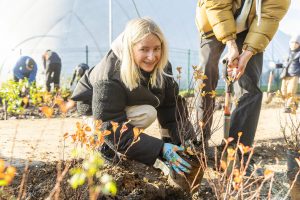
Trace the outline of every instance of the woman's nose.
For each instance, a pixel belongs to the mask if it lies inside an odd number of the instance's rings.
[[[149,60],[153,60],[155,58],[155,54],[154,51],[150,51],[147,53],[147,57]]]

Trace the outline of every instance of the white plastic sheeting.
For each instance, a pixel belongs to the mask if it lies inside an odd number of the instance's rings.
[[[0,61],[1,79],[5,79],[19,56],[22,54],[31,56],[37,61],[40,74],[42,70],[41,54],[47,49],[51,49],[57,52],[62,57],[63,67],[63,74],[68,77],[75,66],[81,62],[86,62],[86,46],[88,46],[88,64],[92,66],[98,62],[105,53],[109,47],[109,35],[108,29],[109,25],[108,16],[109,11],[108,4],[109,0],[4,0],[0,0]],[[149,1],[139,0],[135,0],[138,11],[141,16],[149,16],[161,26],[169,42],[170,48],[187,49],[197,50],[197,32],[194,22],[194,12],[197,1],[167,0],[153,0]],[[112,12],[113,40],[121,32],[128,20],[138,16],[133,3],[131,0],[112,0]]]
[[[20,55],[25,55],[32,56],[38,64],[38,80],[42,81],[44,77],[42,74],[43,70],[41,59],[42,54],[46,49],[51,49],[57,52],[62,58],[62,73],[63,79],[70,77],[71,73],[76,65],[87,61],[90,66],[96,65],[109,48],[109,4],[109,0],[0,0],[0,83],[11,76],[11,70],[14,64]],[[189,66],[198,64],[198,55],[199,39],[194,19],[197,0],[134,0],[137,8],[140,15],[150,17],[159,24],[166,36],[169,43],[170,51],[170,59],[174,67],[179,66],[183,67],[183,74],[182,79],[184,83],[180,86],[186,87],[188,82],[187,73],[190,79],[192,74],[187,72],[188,65]],[[112,0],[112,20],[113,40],[123,29],[127,21],[138,16],[132,0]],[[281,60],[287,55],[288,47],[288,36],[282,33],[277,33],[273,43],[268,47],[265,58],[267,60],[274,59],[274,61]]]

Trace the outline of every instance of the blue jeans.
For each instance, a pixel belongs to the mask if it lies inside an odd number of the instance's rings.
[[[234,83],[234,93],[235,99],[238,99],[236,106],[233,102],[231,117],[229,137],[235,138],[235,143],[237,140],[239,132],[243,132],[240,142],[250,147],[253,143],[260,113],[262,98],[262,93],[258,86],[258,85],[262,71],[263,61],[263,53],[256,53],[249,61],[242,77]],[[219,70],[218,66],[221,55],[225,48],[224,44],[216,39],[215,36],[201,40],[200,45],[200,67],[203,68],[205,75],[207,75],[208,79],[196,82],[195,92],[201,82],[207,84],[201,91],[209,92],[216,89],[219,77]],[[203,97],[199,94],[195,94],[196,102],[197,120],[204,122],[203,133],[206,141],[211,137],[211,129],[213,118],[213,113],[215,105],[215,100],[208,95]],[[247,36],[247,31],[238,34],[236,41],[239,51],[242,51],[243,42]],[[197,132],[199,133],[199,128]]]

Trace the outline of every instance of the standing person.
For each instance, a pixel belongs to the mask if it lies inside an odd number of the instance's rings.
[[[281,92],[283,96],[285,99],[285,107],[284,112],[287,113],[291,113],[292,110],[296,110],[297,106],[297,102],[293,99],[295,98],[298,87],[299,78],[300,74],[300,35],[296,35],[291,38],[291,39],[289,43],[290,49],[290,51],[288,59],[286,64],[287,70],[287,74],[285,75],[287,76],[282,79]]]
[[[51,83],[54,83],[54,89],[59,89],[60,85],[60,81],[61,65],[61,59],[57,53],[51,50],[48,50],[42,55],[43,63],[46,75],[46,81],[45,79],[46,84],[46,88],[49,93],[51,90]]]
[[[211,136],[212,115],[214,110],[215,100],[207,95],[203,97],[199,92],[203,92],[210,92],[216,89],[219,77],[218,64],[222,53],[227,46],[228,51],[226,58],[228,61],[228,74],[235,79],[234,88],[235,96],[238,102],[234,107],[231,117],[229,137],[233,137],[237,141],[239,132],[243,132],[240,142],[245,145],[252,146],[258,122],[261,107],[262,93],[258,86],[262,70],[263,62],[263,52],[277,31],[280,21],[288,10],[290,0],[226,0],[222,1],[210,0],[198,0],[196,12],[196,24],[200,33],[200,66],[208,78],[202,81],[206,85],[201,91],[199,91],[199,84],[195,89],[198,93],[196,94],[197,100],[197,116],[199,121],[203,122],[203,132],[206,142]],[[234,68],[236,69],[236,76],[232,73]],[[248,169],[252,169],[253,164],[251,163]]]
[[[15,65],[13,69],[13,73],[14,79],[17,83],[20,79],[28,78],[29,83],[31,83],[36,80],[37,69],[37,65],[36,63],[31,57],[27,56],[21,56]]]
[[[187,136],[192,130],[183,131],[184,135],[179,134],[179,125],[176,121],[176,117],[179,113],[176,109],[176,99],[180,98],[178,95],[178,86],[171,74],[171,65],[168,61],[168,52],[165,38],[159,27],[152,20],[145,18],[140,18],[129,21],[124,31],[113,44],[112,48],[102,60],[94,67],[89,70],[80,80],[73,93],[72,99],[78,101],[88,101],[92,98],[91,102],[93,118],[96,120],[102,120],[102,129],[111,131],[112,134],[105,136],[105,146],[106,150],[101,152],[104,158],[111,156],[117,151],[125,155],[129,158],[148,165],[153,165],[157,158],[169,162],[170,166],[178,173],[189,173],[192,166],[176,153],[184,149],[179,146],[183,140],[183,136]],[[145,129],[153,123],[157,117],[161,126],[169,131],[170,139],[170,143],[141,132],[138,136],[138,142],[133,142],[137,140],[136,128]],[[116,126],[113,122],[117,122]]]
[[[89,66],[88,65],[84,63],[79,63],[81,64],[77,65],[73,73],[72,78],[70,84],[70,86],[71,88],[75,80],[75,85],[77,84],[79,80],[85,73],[85,72],[89,70]]]

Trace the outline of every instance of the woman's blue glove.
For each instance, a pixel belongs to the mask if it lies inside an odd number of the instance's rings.
[[[176,152],[177,151],[183,151],[184,149],[183,147],[179,147],[179,146],[168,143],[165,143],[163,147],[163,158],[164,158],[169,162],[171,166],[175,171],[175,172],[179,174],[183,174],[183,172],[188,173],[190,173],[189,168],[191,169],[192,167],[189,163],[182,159]]]

